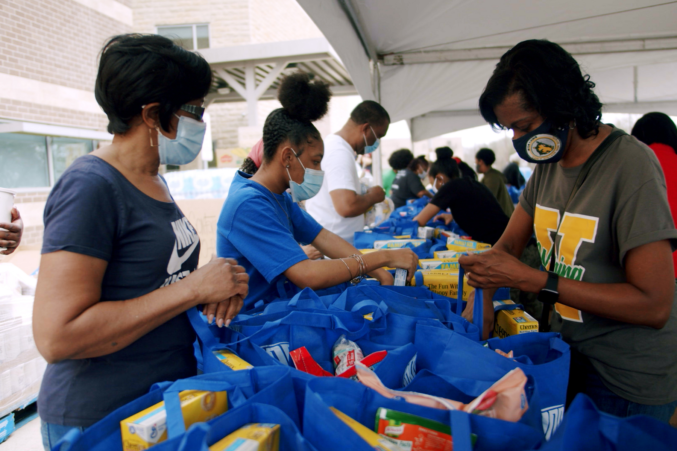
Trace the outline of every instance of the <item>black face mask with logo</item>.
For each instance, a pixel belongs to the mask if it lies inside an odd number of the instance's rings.
[[[546,120],[539,127],[516,140],[513,140],[513,145],[519,156],[528,162],[538,164],[558,162],[563,156],[567,141],[569,132],[568,128],[556,129],[550,122]]]

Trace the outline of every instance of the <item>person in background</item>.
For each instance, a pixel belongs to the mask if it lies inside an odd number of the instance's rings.
[[[527,40],[516,45],[502,56],[478,101],[481,114],[490,125],[513,131],[513,145],[522,159],[537,163],[505,232],[493,249],[481,254],[461,257],[458,262],[466,271],[470,286],[484,288],[485,333],[493,327],[493,306],[491,300],[495,288],[508,286],[537,294],[551,315],[552,331],[559,332],[572,349],[568,401],[580,392],[589,396],[601,411],[621,417],[644,413],[666,423],[677,406],[677,302],[672,254],[677,244],[677,234],[668,203],[664,176],[654,152],[638,140],[611,126],[601,123],[602,107],[589,76],[583,74],[576,60],[559,45],[545,40]],[[517,260],[534,232],[545,272],[528,267]],[[541,317],[541,326],[547,326],[548,317]]]
[[[386,197],[391,197],[391,187],[394,180],[396,176],[396,172],[391,168],[384,172],[382,178],[383,188],[385,192]]]
[[[397,174],[392,186],[392,191],[391,198],[396,209],[405,205],[407,200],[420,198],[425,196],[432,197],[432,194],[425,189],[423,182],[427,176],[427,161],[414,157],[411,151],[407,149],[400,149],[392,154],[388,161],[390,165]]]
[[[356,277],[368,274],[380,281],[382,285],[393,285],[393,276],[382,267],[407,268],[410,279],[417,267],[418,259],[411,249],[379,251],[363,255],[345,240],[324,228],[307,213],[299,208],[298,202],[311,199],[318,193],[323,183],[324,173],[321,169],[324,151],[321,135],[312,123],[327,112],[330,95],[329,85],[319,80],[311,82],[308,74],[296,73],[283,78],[279,88],[279,99],[282,106],[269,114],[263,128],[263,162],[253,177],[240,171],[235,176],[219,218],[217,228],[217,255],[235,257],[249,274],[251,290],[245,301],[245,311],[260,300],[269,301],[280,297],[278,287],[289,282],[299,288],[323,289],[351,280]],[[300,249],[298,242],[312,245],[331,259],[311,260]]]
[[[631,133],[637,139],[650,147],[654,152],[662,168],[665,178],[667,190],[667,196],[673,220],[677,223],[677,127],[673,121],[668,115],[658,112],[652,112],[645,115],[638,120],[634,126]],[[673,252],[673,264],[675,271],[675,277],[677,280],[677,252]]]
[[[448,225],[454,219],[462,229],[474,239],[485,243],[494,244],[498,241],[508,223],[509,219],[490,191],[478,181],[462,176],[458,165],[446,148],[436,148],[437,159],[431,167],[430,173],[435,175],[435,184],[437,191],[429,204],[413,219],[423,226],[433,219],[442,219]],[[437,215],[441,211],[445,211],[451,209],[451,214],[444,213]]]
[[[506,185],[507,181],[504,175],[499,171],[492,167],[495,160],[495,154],[491,149],[483,148],[476,153],[476,166],[477,172],[483,174],[482,182],[493,194],[501,206],[506,215],[510,217],[514,210],[514,206],[507,189]]]
[[[363,194],[355,162],[356,155],[370,154],[378,148],[381,139],[387,132],[391,118],[381,105],[373,101],[364,101],[353,110],[349,119],[339,132],[326,138],[325,143],[326,153],[322,161],[322,169],[325,173],[324,181],[319,193],[306,203],[307,212],[326,229],[336,234],[351,244],[354,239],[354,232],[363,230],[365,225],[364,214],[374,205],[385,200],[385,191],[379,186],[373,186]]]
[[[509,162],[503,170],[503,174],[509,187],[513,187],[519,191],[526,183],[525,179],[521,172],[518,164],[514,162]]]
[[[9,255],[16,251],[21,242],[24,226],[19,212],[16,208],[12,208],[11,213],[11,223],[0,223],[0,229],[0,248],[5,248],[5,251],[0,251],[0,255]]]
[[[33,313],[33,332],[37,348],[48,363],[37,399],[44,447],[49,451],[70,428],[87,428],[122,406],[146,394],[154,383],[187,378],[198,374],[193,344],[197,338],[185,312],[199,305],[221,326],[237,315],[248,292],[248,274],[233,259],[217,258],[197,270],[201,239],[172,198],[159,169],[161,164],[181,165],[192,162],[200,152],[206,129],[201,105],[212,84],[212,68],[199,54],[183,49],[164,36],[152,35],[123,35],[112,38],[103,48],[95,85],[95,98],[109,119],[108,132],[114,134],[112,143],[76,160],[63,174],[49,195],[44,212],[44,238]]]

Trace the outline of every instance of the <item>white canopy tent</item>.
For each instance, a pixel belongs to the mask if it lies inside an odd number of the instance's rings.
[[[362,98],[378,100],[390,113],[392,121],[407,119],[414,142],[454,131],[484,124],[477,108],[478,99],[500,56],[516,43],[533,38],[548,39],[565,47],[575,57],[597,85],[596,91],[608,112],[643,113],[656,110],[677,115],[677,1],[655,0],[569,0],[565,2],[549,0],[538,1],[516,0],[297,0],[319,27],[340,57]],[[376,158],[377,180],[380,170],[380,158]]]

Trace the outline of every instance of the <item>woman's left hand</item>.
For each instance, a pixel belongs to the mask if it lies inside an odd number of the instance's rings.
[[[464,256],[459,259],[459,263],[465,271],[468,278],[468,282],[470,286],[482,289],[507,287],[519,289],[528,292],[539,292],[541,288],[539,275],[546,274],[520,262],[517,258],[507,253],[496,250],[491,250],[483,253]]]

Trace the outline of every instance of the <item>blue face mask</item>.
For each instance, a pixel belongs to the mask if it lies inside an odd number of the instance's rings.
[[[365,140],[365,145],[364,154],[369,154],[375,152],[378,148],[380,144],[380,140],[375,133],[372,127],[370,125],[370,128],[376,139],[376,141],[371,146],[367,144],[367,140],[365,135],[363,133],[364,142]]]
[[[161,164],[178,165],[183,165],[192,162],[198,155],[201,150],[206,131],[207,124],[184,116],[177,116],[179,120],[175,139],[171,139],[164,136],[158,129],[158,141],[160,161]]]
[[[531,132],[513,141],[513,145],[519,156],[523,159],[531,163],[541,164],[558,162],[563,156],[566,145],[569,132],[569,128],[555,129],[550,122],[546,120],[541,125]]]
[[[290,188],[293,202],[298,202],[303,201],[314,197],[318,193],[322,186],[324,175],[324,171],[305,168],[294,150],[291,149],[299,162],[304,169],[304,178],[302,184],[299,184],[293,181],[289,172],[289,168],[287,166],[287,170],[290,180]]]

